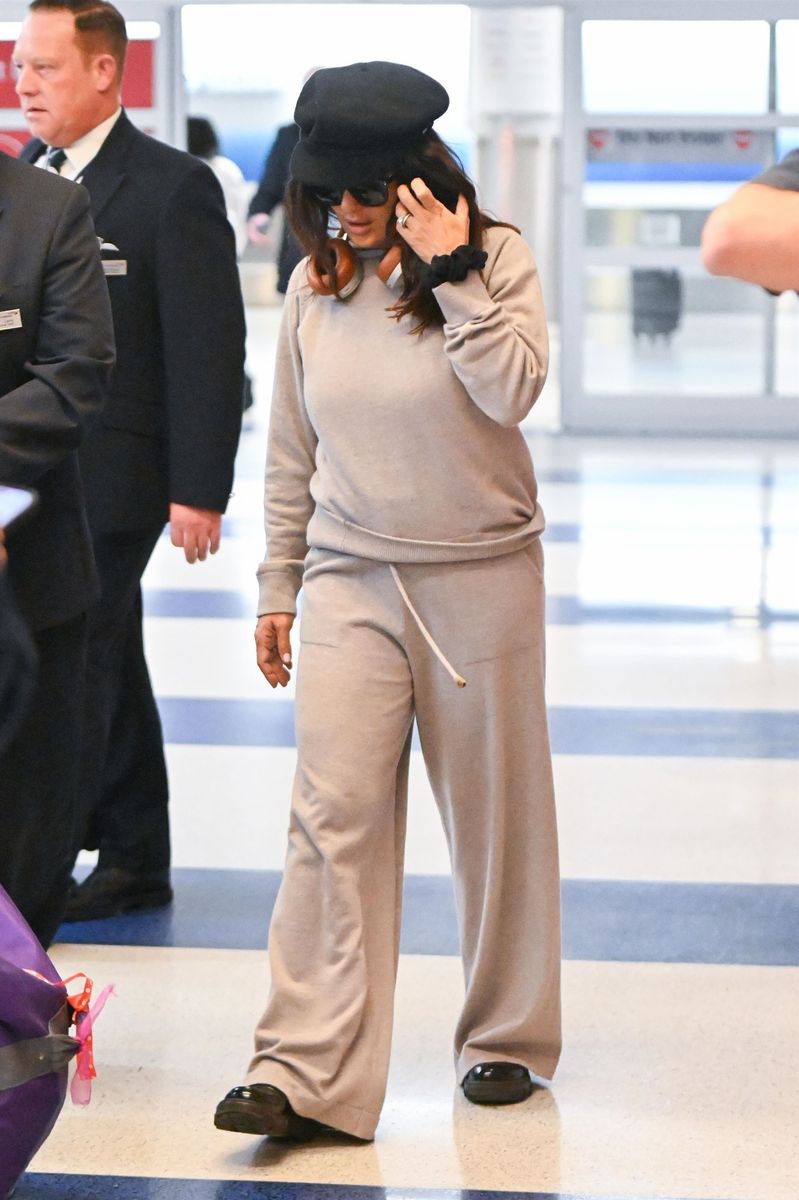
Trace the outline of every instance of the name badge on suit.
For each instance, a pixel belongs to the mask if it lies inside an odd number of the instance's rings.
[[[103,269],[106,276],[123,276],[128,274],[128,263],[127,259],[120,257],[120,250],[115,244],[98,238]]]

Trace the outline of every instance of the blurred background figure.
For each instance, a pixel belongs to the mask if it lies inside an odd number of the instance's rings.
[[[266,159],[262,177],[250,204],[247,232],[251,241],[259,245],[267,245],[270,241],[269,227],[271,214],[283,201],[285,190],[289,180],[289,161],[299,136],[298,127],[293,122],[280,127]],[[288,222],[284,220],[277,262],[277,290],[281,295],[285,295],[291,273],[304,254],[291,231]]]
[[[249,205],[249,216],[247,231],[250,241],[257,245],[269,245],[272,237],[269,227],[272,213],[284,200],[284,196],[290,177],[290,159],[299,138],[299,129],[293,121],[278,127],[274,141],[267,155],[261,179]],[[291,273],[305,253],[293,234],[288,221],[283,219],[279,250],[277,256],[277,278],[276,289],[281,295],[285,295]],[[303,76],[303,85],[307,82],[319,67],[313,67]]]
[[[240,258],[246,248],[248,239],[247,215],[249,195],[251,188],[238,165],[231,159],[221,154],[219,138],[212,122],[207,117],[191,116],[187,118],[187,148],[190,153],[206,162],[214,173],[222,188],[227,216],[234,233],[237,257]],[[242,410],[251,409],[254,399],[252,376],[245,369],[242,402]]]
[[[213,124],[207,117],[191,116],[187,120],[187,146],[189,153],[205,161],[213,171],[222,187],[228,219],[235,233],[237,255],[241,256],[247,244],[247,219],[249,187],[238,165],[231,159],[221,154],[219,139]]]

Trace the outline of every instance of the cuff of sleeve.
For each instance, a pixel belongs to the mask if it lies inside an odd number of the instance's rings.
[[[258,616],[270,613],[281,612],[296,614],[298,593],[301,587],[303,563],[279,564],[264,563],[259,566],[257,573],[259,587]]]
[[[440,284],[433,289],[433,294],[448,325],[456,326],[467,323],[482,313],[492,302],[481,274],[475,270],[471,270],[463,281],[453,283],[447,282]]]

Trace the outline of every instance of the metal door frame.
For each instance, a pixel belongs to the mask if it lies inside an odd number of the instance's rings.
[[[600,122],[609,127],[636,128],[773,129],[799,125],[799,114],[732,115],[638,114],[586,113],[583,104],[582,22],[587,19],[684,20],[763,20],[798,19],[795,0],[673,0],[668,5],[654,0],[564,0],[564,101],[563,116],[561,266],[561,339],[568,352],[561,357],[562,427],[570,432],[667,434],[786,435],[799,436],[799,404],[796,397],[776,395],[772,392],[741,396],[694,394],[586,393],[583,384],[585,323],[585,271],[588,255],[585,240],[586,221],[583,195],[586,131]],[[767,338],[773,362],[775,329],[772,312]]]

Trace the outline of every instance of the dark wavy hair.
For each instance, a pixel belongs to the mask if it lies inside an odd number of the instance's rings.
[[[421,177],[439,200],[454,211],[459,195],[464,195],[469,205],[469,244],[481,250],[484,231],[488,228],[506,223],[495,220],[478,207],[475,188],[455,152],[431,129],[417,143],[402,154],[390,177],[398,183],[409,184],[414,177]],[[330,244],[330,212],[315,196],[312,186],[291,180],[285,195],[287,214],[295,236],[312,260],[319,273],[335,279],[335,256]],[[390,242],[400,245],[403,286],[399,298],[387,311],[397,319],[409,315],[417,319],[413,333],[421,333],[429,326],[442,326],[444,319],[430,286],[423,281],[420,260],[396,231],[392,219],[388,222],[392,235]]]

